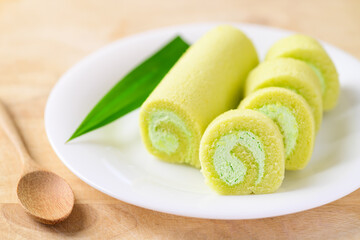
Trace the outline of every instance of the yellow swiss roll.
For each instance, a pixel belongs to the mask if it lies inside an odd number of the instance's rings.
[[[140,114],[140,124],[142,140],[149,152],[160,159],[168,162],[188,164],[200,168],[199,153],[199,146],[201,137],[207,126],[216,116],[232,108],[236,107],[241,98],[243,85],[248,74],[258,63],[258,57],[252,42],[239,30],[233,27],[225,25],[214,28],[207,33],[188,49],[151,94],[141,107]]]
[[[276,191],[282,183],[284,178],[285,164],[283,138],[279,129],[274,121],[258,111],[245,109],[238,109],[228,111],[220,115],[211,122],[207,128],[201,140],[200,151],[201,170],[205,178],[205,183],[218,193],[223,195],[256,194],[270,193]]]
[[[321,83],[321,88],[323,104],[323,109],[326,111],[334,108],[338,100],[340,89],[338,74],[332,61],[324,49],[317,40],[311,37],[299,34],[295,34],[281,39],[274,44],[269,50],[266,57],[266,60],[277,58],[292,58],[300,60],[308,64],[314,71],[318,77]]]
[[[320,81],[318,79],[315,73],[307,64],[302,61],[289,58],[277,58],[279,59],[274,59],[263,62],[253,70],[251,72],[246,80],[245,93],[246,96],[260,89],[270,87],[282,87],[291,90],[300,95],[306,100],[310,107],[315,121],[315,129],[317,132],[320,128],[322,120],[322,102]]]
[[[308,163],[311,157],[313,150],[315,138],[315,125],[313,116],[310,107],[304,98],[290,90],[284,88],[272,87],[268,87],[257,91],[249,95],[240,103],[239,108],[255,110],[265,115],[273,120],[279,128],[283,137],[285,152],[285,164],[286,170],[296,170],[303,169]]]

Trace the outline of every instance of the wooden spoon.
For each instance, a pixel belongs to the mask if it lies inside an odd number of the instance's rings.
[[[55,224],[67,218],[70,214],[73,208],[74,202],[74,195],[71,188],[65,180],[54,173],[41,169],[30,156],[26,148],[16,127],[1,101],[0,102],[0,121],[3,128],[19,154],[23,164],[23,172],[17,186],[17,195],[20,202],[28,214],[34,217],[38,221],[45,224]]]

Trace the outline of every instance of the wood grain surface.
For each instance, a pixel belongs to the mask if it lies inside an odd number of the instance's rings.
[[[360,58],[360,0],[311,0],[295,1],[277,0],[271,1],[251,0],[247,1],[239,0],[181,0],[177,1],[161,0],[115,0],[111,1],[87,0],[0,0],[0,97],[5,103],[18,124],[31,155],[44,167],[64,177],[73,188],[76,198],[76,204],[73,212],[68,220],[55,226],[47,226],[37,223],[27,216],[17,202],[15,187],[21,171],[21,164],[15,151],[4,133],[0,129],[0,239],[183,239],[360,239],[360,190],[332,203],[312,210],[280,217],[255,220],[230,221],[208,220],[181,217],[155,212],[130,205],[112,198],[95,190],[73,175],[59,160],[50,146],[45,133],[43,116],[46,101],[52,87],[66,70],[86,55],[110,42],[125,36],[154,28],[178,24],[219,20],[254,23],[284,28],[308,34],[331,43]]]

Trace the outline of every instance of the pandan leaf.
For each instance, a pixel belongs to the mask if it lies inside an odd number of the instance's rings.
[[[89,132],[104,126],[134,110],[141,106],[142,104],[154,89],[166,74],[188,48],[189,44],[184,41],[181,37],[177,36],[162,48],[155,53],[132,70],[113,87],[95,106],[68,140],[69,141],[82,135]]]

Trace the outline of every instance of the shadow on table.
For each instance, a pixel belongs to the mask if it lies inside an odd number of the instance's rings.
[[[68,218],[64,221],[53,226],[52,227],[55,231],[63,233],[67,235],[71,235],[89,228],[96,223],[96,211],[93,211],[89,205],[83,204],[75,204],[72,212]]]

